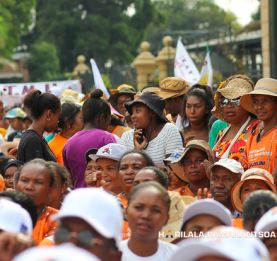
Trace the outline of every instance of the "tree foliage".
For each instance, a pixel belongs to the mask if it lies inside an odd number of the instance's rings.
[[[147,29],[145,38],[150,40],[156,46],[159,39],[160,43],[163,35],[168,34],[172,35],[176,37],[180,35],[189,43],[196,42],[203,38],[210,39],[214,37],[218,37],[220,30],[225,31],[230,29],[232,30],[236,30],[240,27],[236,20],[235,14],[227,12],[215,4],[213,0],[198,0],[194,1],[186,0],[154,0],[157,9],[164,18],[162,23],[156,24],[152,23]]]
[[[31,11],[33,10],[35,6],[36,0],[1,0],[0,3],[0,55],[5,57],[9,57],[11,55],[14,48],[17,47],[20,42],[20,36],[27,32],[29,26],[32,22],[32,15]]]
[[[131,61],[143,36],[143,30],[155,17],[155,10],[154,6],[150,0],[58,0],[38,0],[37,9],[36,25],[34,33],[29,40],[30,42],[40,40],[51,42],[57,47],[58,53],[63,71],[70,71],[75,63],[75,59],[78,54],[83,54],[88,58],[93,57],[101,67],[110,59],[113,63],[122,64],[127,63]],[[129,15],[131,11],[134,15]]]
[[[28,62],[28,66],[30,73],[30,80],[33,81],[48,81],[55,80],[59,74],[60,70],[59,65],[59,59],[57,53],[56,47],[52,44],[44,41],[37,41],[32,47],[30,51],[31,51],[31,57]]]

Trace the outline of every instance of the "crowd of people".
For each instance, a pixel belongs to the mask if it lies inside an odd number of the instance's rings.
[[[156,87],[146,87],[138,92],[132,85],[123,84],[110,91],[111,97],[107,100],[100,89],[95,89],[81,100],[77,99],[78,95],[63,98],[36,90],[30,91],[24,98],[21,106],[6,109],[5,101],[1,101],[0,136],[0,261],[62,260],[145,261],[165,260],[212,261],[236,260],[240,261],[277,260],[277,79],[263,78],[254,83],[247,75],[232,75],[218,85],[215,92],[210,86],[198,84],[192,86],[183,79],[176,77],[167,77]]]

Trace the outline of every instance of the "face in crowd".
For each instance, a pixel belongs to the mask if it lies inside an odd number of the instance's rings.
[[[129,102],[133,100],[133,95],[125,94],[119,94],[117,100],[117,105],[116,103],[118,111],[119,112],[123,115],[124,115],[128,112],[127,111],[125,107],[125,103]]]
[[[215,166],[212,170],[210,178],[210,190],[213,198],[221,203],[225,206],[230,209],[231,205],[231,191],[233,187],[240,179],[238,174],[234,173],[227,169],[223,167],[219,166]]]
[[[256,113],[258,119],[264,121],[268,121],[272,119],[276,118],[277,102],[277,98],[275,97],[270,96],[266,95],[253,95],[253,101],[254,109]]]
[[[170,199],[166,190],[158,184],[154,182],[146,182],[136,186],[129,194],[129,203],[126,212],[129,226],[132,232],[130,236],[139,240],[147,242],[148,241],[154,241],[158,239],[159,233],[163,226],[165,226],[169,218]]]
[[[142,104],[134,104],[132,107],[132,111],[131,120],[134,128],[139,129],[147,129],[147,128],[156,117],[156,115],[146,106]]]

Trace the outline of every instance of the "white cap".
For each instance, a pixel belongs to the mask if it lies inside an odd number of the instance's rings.
[[[269,261],[269,255],[268,251],[264,245],[259,239],[255,238],[247,237],[247,231],[240,229],[229,227],[220,226],[215,228],[210,231],[214,233],[213,236],[201,238],[187,239],[183,241],[179,246],[178,250],[171,256],[170,261],[193,261],[201,257],[206,256],[215,256],[224,257],[231,260],[242,261]]]
[[[244,170],[241,164],[237,161],[233,159],[226,158],[222,159],[221,159],[212,165],[208,170],[210,173],[215,166],[220,166],[225,168],[229,170],[234,173],[236,173],[242,175],[244,172]]]
[[[223,205],[217,201],[213,199],[201,199],[191,204],[186,208],[184,212],[182,226],[189,220],[194,217],[198,215],[208,214],[217,218],[221,221],[222,221],[223,225],[230,226],[232,225],[232,216],[230,211]]]
[[[277,206],[272,208],[263,215],[257,223],[255,227],[255,231],[259,231],[264,232],[270,231],[277,230]]]
[[[31,218],[28,212],[18,204],[11,201],[7,199],[1,198],[0,201],[0,229],[8,232],[17,233],[21,233],[31,235],[33,227]]]
[[[120,144],[114,143],[110,143],[98,149],[97,153],[96,154],[88,155],[92,160],[96,160],[99,158],[106,158],[111,159],[117,161],[119,161],[125,152],[127,152],[127,148],[124,146]]]
[[[100,261],[98,258],[87,251],[77,247],[71,244],[63,244],[58,246],[44,247],[34,247],[27,250],[23,252],[12,260],[17,261],[50,261],[48,260],[55,261],[76,261],[74,260],[83,261]]]
[[[123,220],[123,216],[121,208],[119,202],[116,197],[100,188],[81,188],[73,191],[66,196],[60,210],[53,218],[55,220],[59,220],[68,217],[76,217],[81,219],[87,222],[94,229],[100,234],[106,238],[115,239],[118,246],[121,240],[121,232]]]

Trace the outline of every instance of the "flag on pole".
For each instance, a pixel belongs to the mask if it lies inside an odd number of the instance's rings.
[[[95,87],[102,90],[104,94],[106,99],[107,99],[111,96],[110,95],[104,83],[101,75],[96,63],[94,59],[91,58],[90,61],[92,69],[94,79]]]
[[[174,70],[174,75],[181,78],[185,80],[191,84],[194,84],[199,80],[200,76],[199,72],[193,61],[189,55],[185,47],[182,42],[180,36],[177,43]]]
[[[211,87],[212,87],[213,81],[213,71],[211,61],[210,53],[208,48],[207,47],[207,52],[202,68],[200,75],[199,81],[198,83],[200,84],[207,85]]]

